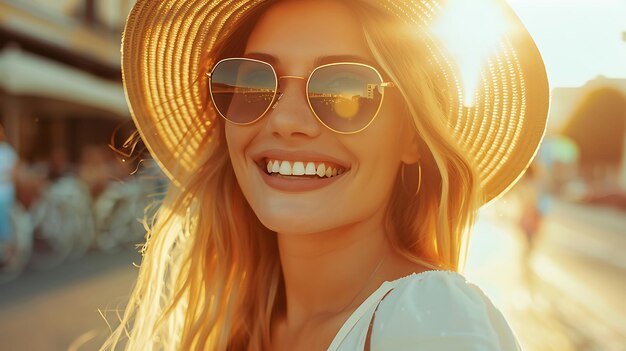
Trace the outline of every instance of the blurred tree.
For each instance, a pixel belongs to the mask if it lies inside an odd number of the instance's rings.
[[[626,133],[626,96],[616,89],[607,87],[596,90],[588,94],[563,129],[562,134],[570,138],[579,146],[580,154],[580,162],[582,166],[604,165],[617,166],[621,163],[624,146],[624,140]]]

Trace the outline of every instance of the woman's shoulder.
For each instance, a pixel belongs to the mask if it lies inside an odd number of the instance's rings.
[[[394,349],[399,350],[520,350],[514,335],[502,314],[478,286],[470,282],[461,274],[449,271],[428,271],[418,274],[413,274],[392,282],[393,288],[381,302],[376,313],[371,342],[372,350]]]
[[[477,304],[482,305],[486,301],[491,302],[488,298],[478,286],[468,281],[462,274],[453,271],[439,270],[431,270],[418,273],[414,273],[391,282],[393,289],[381,303],[387,306],[397,306],[401,308],[407,306],[400,306],[407,302],[411,301],[413,306],[417,307],[422,305],[414,305],[414,303],[425,304],[431,308],[439,305],[443,308],[450,308],[452,303],[461,303],[463,307],[471,308]]]

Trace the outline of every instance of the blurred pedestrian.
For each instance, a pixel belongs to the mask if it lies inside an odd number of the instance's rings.
[[[532,255],[541,230],[543,219],[548,210],[550,201],[547,192],[546,185],[548,181],[547,176],[543,171],[542,165],[536,161],[531,164],[516,188],[520,201],[519,227],[524,235],[525,244],[521,258],[524,277],[529,288],[532,288],[534,283],[532,265]]]
[[[59,179],[64,177],[71,176],[74,174],[67,149],[62,147],[58,147],[53,149],[49,156],[47,173],[47,177],[49,181],[53,182]]]
[[[542,214],[539,207],[540,191],[536,183],[536,172],[532,166],[528,168],[528,169],[520,183],[520,189],[519,193],[521,197],[521,212],[519,222],[520,227],[523,231],[526,243],[526,252],[525,256],[527,260],[532,251],[534,242],[540,227],[542,218]]]
[[[30,164],[24,160],[20,160],[15,168],[16,201],[26,210],[30,210],[38,201],[43,193],[49,185],[45,168],[38,165],[34,165]]]
[[[0,124],[0,265],[11,259],[15,249],[11,239],[12,235],[11,214],[14,205],[15,197],[15,170],[18,160],[17,154],[8,142],[3,126]]]

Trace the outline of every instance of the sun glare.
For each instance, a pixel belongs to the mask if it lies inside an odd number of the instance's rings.
[[[475,93],[479,86],[482,67],[486,64],[486,60],[495,52],[506,27],[503,17],[498,13],[499,9],[481,2],[469,0],[457,0],[448,2],[447,8],[444,14],[434,26],[434,33],[443,44],[448,52],[453,55],[458,65],[463,87],[464,104],[468,107],[473,106]]]

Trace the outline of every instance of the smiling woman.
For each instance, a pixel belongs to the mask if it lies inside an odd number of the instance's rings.
[[[547,109],[547,85],[541,57],[520,22],[500,0],[482,1],[502,22],[501,34],[478,72],[480,87],[465,88],[466,75],[435,22],[455,10],[445,2],[301,0],[283,1],[139,1],[128,19],[123,42],[123,79],[133,116],[144,141],[173,183],[150,229],[138,282],[120,326],[102,349],[115,349],[128,327],[127,349],[208,350],[519,350],[518,343],[503,316],[479,288],[461,276],[469,229],[478,208],[510,187],[528,165],[543,134]],[[465,40],[471,42],[481,39],[471,30]],[[480,18],[469,18],[466,25],[480,24]],[[467,94],[473,95],[471,107],[465,103]]]

